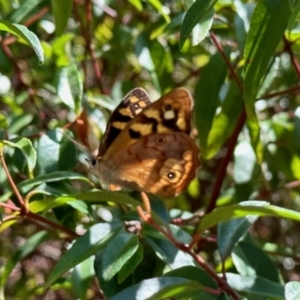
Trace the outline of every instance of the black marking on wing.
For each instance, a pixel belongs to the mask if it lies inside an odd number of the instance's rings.
[[[137,139],[141,137],[142,136],[140,132],[138,131],[132,130],[134,129],[129,129],[129,134],[132,139]]]
[[[178,132],[176,131],[181,131],[179,127],[178,127],[176,123],[177,123],[178,114],[178,110],[173,110],[174,114],[174,118],[170,119],[164,119],[164,111],[161,111],[161,112],[160,116],[162,120],[162,124],[166,127],[172,130],[173,131]]]
[[[152,129],[151,134],[157,133],[158,124],[159,124],[158,120],[154,118],[150,118],[143,114],[141,114],[140,119],[140,123],[145,124],[152,124]]]
[[[136,88],[128,93],[123,99],[116,109],[115,109],[110,118],[107,124],[108,124],[104,135],[101,142],[98,153],[99,156],[103,156],[104,154],[110,146],[119,135],[122,130],[111,125],[115,122],[122,122],[127,124],[131,119],[135,117],[140,109],[143,109],[151,103],[150,99],[146,91],[141,88]],[[129,114],[121,114],[121,110],[125,108]],[[139,101],[133,102],[132,100],[134,96]]]

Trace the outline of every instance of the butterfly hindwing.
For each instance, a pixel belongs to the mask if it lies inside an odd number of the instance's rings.
[[[194,141],[191,137],[184,133],[177,132],[162,134],[153,134],[145,137],[141,137],[138,141],[127,148],[115,153],[111,158],[117,168],[118,178],[116,183],[121,186],[126,185],[127,188],[154,194],[163,197],[171,197],[178,194],[187,187],[189,183],[196,175],[196,171],[200,164],[198,156],[199,150]]]
[[[144,89],[140,88],[135,88],[126,95],[118,106],[114,111],[110,118],[104,135],[101,142],[98,153],[98,156],[102,156],[114,141],[118,137],[122,130],[126,127],[127,123],[143,110],[145,107],[151,104],[151,101],[147,93]]]

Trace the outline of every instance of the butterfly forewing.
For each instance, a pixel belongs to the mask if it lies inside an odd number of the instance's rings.
[[[126,127],[127,123],[143,110],[147,106],[152,103],[147,93],[144,89],[140,88],[136,88],[131,91],[126,95],[118,106],[114,111],[110,118],[104,135],[101,141],[100,148],[99,146],[98,156],[103,156],[107,150],[114,141],[118,137],[122,130]]]
[[[155,102],[150,104],[131,120],[126,125],[120,133],[104,154],[105,157],[108,157],[119,150],[132,144],[142,137],[158,133],[164,133],[183,132],[189,135],[191,131],[191,111],[193,107],[193,100],[189,91],[184,88],[178,88],[168,93]]]

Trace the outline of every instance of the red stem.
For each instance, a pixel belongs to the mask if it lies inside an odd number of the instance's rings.
[[[226,154],[222,160],[221,164],[217,171],[216,181],[215,181],[213,190],[210,199],[209,203],[206,209],[206,213],[210,212],[215,208],[217,199],[218,199],[221,190],[222,184],[226,174],[227,167],[231,159],[240,131],[241,131],[246,120],[246,112],[244,107],[239,117],[238,121],[236,125],[233,133],[229,139],[227,143],[227,150]],[[217,39],[213,32],[210,32],[211,37],[217,48],[221,54],[225,62],[228,67],[232,77],[235,81],[242,93],[243,92],[243,88],[241,83],[223,50],[222,46]]]

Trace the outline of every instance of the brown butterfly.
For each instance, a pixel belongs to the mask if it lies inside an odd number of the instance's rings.
[[[100,180],[108,185],[112,191],[123,188],[151,193],[163,197],[170,197],[175,196],[182,192],[196,175],[196,170],[200,165],[199,156],[199,149],[194,140],[190,137],[191,129],[191,113],[193,106],[193,100],[189,91],[184,88],[178,88],[168,93],[152,104],[148,95],[142,88],[136,88],[127,94],[113,113],[109,121],[96,158],[93,162]]]

